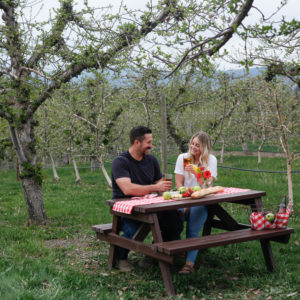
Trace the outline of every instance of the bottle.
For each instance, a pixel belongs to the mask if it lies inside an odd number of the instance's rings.
[[[279,214],[280,213],[285,213],[286,211],[286,195],[284,195],[278,209]]]

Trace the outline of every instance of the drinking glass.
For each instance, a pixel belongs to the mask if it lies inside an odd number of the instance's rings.
[[[187,165],[188,165],[192,163],[192,158],[190,157],[185,157],[187,158],[183,158],[184,169]]]
[[[171,174],[164,173],[162,177],[162,180],[165,181],[171,181],[172,183],[173,175]]]

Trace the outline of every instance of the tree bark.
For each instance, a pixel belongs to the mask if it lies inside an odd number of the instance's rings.
[[[17,130],[15,124],[9,123],[10,131],[12,140],[17,153],[18,169],[23,188],[25,200],[28,208],[29,217],[34,224],[44,224],[47,222],[47,218],[43,202],[42,187],[42,177],[40,171],[40,167],[36,162],[36,154],[34,145],[35,141],[34,129],[35,123],[31,117],[25,124],[19,125]]]
[[[81,181],[80,175],[78,169],[76,161],[73,157],[72,160],[74,168],[76,179],[76,183],[80,183]]]
[[[225,146],[225,142],[223,139],[222,144],[222,145],[220,157],[220,163],[223,163],[224,158]]]
[[[46,212],[44,207],[42,191],[42,185],[37,183],[34,178],[23,178],[21,180],[25,198],[28,209],[29,217],[31,221],[36,224],[46,224],[47,220]]]
[[[112,187],[112,182],[106,170],[101,156],[97,156],[98,161],[100,165],[100,167],[107,182],[110,187]]]
[[[167,130],[166,111],[166,99],[164,95],[161,95],[160,110],[161,108],[161,157],[162,171],[163,173],[167,173]]]
[[[55,163],[51,154],[50,152],[49,154],[51,162],[52,171],[53,171],[54,178],[56,181],[57,183],[60,179],[57,173]]]

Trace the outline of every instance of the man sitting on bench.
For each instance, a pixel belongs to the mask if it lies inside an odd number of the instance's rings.
[[[132,196],[141,196],[155,192],[164,192],[172,188],[172,182],[168,181],[162,181],[162,176],[158,161],[153,155],[149,154],[152,147],[152,131],[147,127],[143,126],[133,127],[130,133],[130,145],[129,150],[117,156],[112,163],[112,186],[113,190],[112,199],[117,199]],[[159,221],[163,239],[165,241],[179,239],[183,227],[178,211],[168,211],[159,214]],[[122,218],[121,227],[124,237],[132,238],[141,224],[139,222],[126,218]],[[129,250],[118,247],[118,266],[121,271],[130,271],[132,268],[127,259]]]

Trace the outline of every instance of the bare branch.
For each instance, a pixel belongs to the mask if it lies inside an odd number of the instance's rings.
[[[90,125],[96,129],[98,129],[96,125],[92,123],[88,120],[76,114],[74,114],[72,115],[82,120]]]
[[[58,12],[57,20],[50,31],[50,33],[44,40],[42,45],[37,45],[35,51],[34,49],[33,54],[29,59],[26,65],[29,68],[36,66],[38,62],[44,54],[48,52],[51,48],[58,44],[62,38],[62,34],[67,24],[72,20],[73,16],[73,9],[71,1],[63,1],[60,8]]]
[[[131,45],[133,41],[136,43],[142,38],[144,37],[154,29],[167,18],[170,13],[170,9],[176,1],[174,0],[165,0],[165,7],[161,12],[153,21],[149,22],[143,23],[140,29],[132,32],[124,36],[124,32],[120,32],[118,36],[115,39],[117,42],[115,46],[108,50],[104,53],[99,53],[98,57],[93,54],[87,57],[86,58],[86,53],[74,57],[78,59],[72,63],[63,73],[57,75],[56,79],[54,79],[47,89],[41,93],[40,97],[32,104],[28,108],[27,114],[32,115],[41,104],[57,89],[64,83],[68,82],[74,77],[80,75],[82,71],[91,68],[105,68],[110,61],[119,53],[123,50],[127,48]],[[36,58],[31,58],[32,62],[36,61]],[[42,53],[38,54],[42,56]]]
[[[183,57],[171,73],[164,77],[167,78],[174,74],[183,64],[189,61],[197,58],[204,55],[208,55],[211,56],[219,51],[221,47],[223,47],[232,36],[237,27],[239,26],[247,15],[252,6],[254,0],[246,0],[245,4],[244,4],[239,13],[231,24],[230,26],[214,36],[209,38],[187,50]],[[222,38],[218,42],[205,51],[203,48],[203,46],[214,40],[220,38]],[[201,48],[199,52],[195,54],[188,58],[189,53],[198,48]]]
[[[23,66],[19,69],[22,70],[24,70],[35,73],[40,76],[48,80],[51,80],[51,78],[42,73],[37,70]]]

